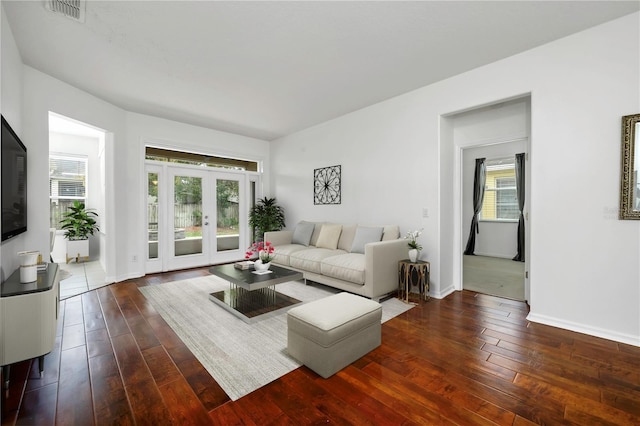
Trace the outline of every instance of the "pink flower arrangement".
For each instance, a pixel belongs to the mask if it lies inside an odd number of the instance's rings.
[[[253,243],[247,250],[245,254],[245,259],[250,259],[253,255],[257,253],[260,260],[264,263],[268,263],[272,261],[274,257],[271,255],[275,252],[275,248],[270,242],[266,241],[262,242]]]

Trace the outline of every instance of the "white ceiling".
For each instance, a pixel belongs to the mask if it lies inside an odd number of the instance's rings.
[[[231,1],[88,1],[84,24],[46,10],[43,1],[1,1],[24,63],[129,111],[146,114],[268,140],[283,136],[344,114],[639,10],[639,1],[466,1],[381,1],[255,2]]]

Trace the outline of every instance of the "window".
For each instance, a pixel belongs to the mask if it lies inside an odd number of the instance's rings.
[[[60,230],[60,221],[70,205],[76,200],[81,202],[86,203],[86,195],[87,157],[82,157],[59,155],[50,155],[49,163],[50,175],[50,227]]]
[[[517,198],[517,192],[515,176],[515,165],[514,158],[486,160],[486,170],[485,193],[480,219],[485,220],[510,221],[518,220],[519,216],[519,210]]]
[[[204,166],[228,169],[237,170],[254,171],[258,171],[258,163],[254,161],[220,157],[208,155],[157,148],[147,146],[145,150],[146,160],[169,162]]]

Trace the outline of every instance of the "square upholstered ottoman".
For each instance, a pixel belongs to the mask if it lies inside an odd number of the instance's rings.
[[[288,337],[288,351],[290,355],[323,377],[327,378],[377,347],[381,344],[381,327],[382,307],[378,302],[348,293],[340,293],[293,308],[287,313]]]

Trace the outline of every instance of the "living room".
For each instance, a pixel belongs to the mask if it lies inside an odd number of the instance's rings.
[[[431,296],[440,300],[462,289],[461,264],[468,224],[463,223],[460,180],[461,130],[455,126],[457,115],[520,100],[528,105],[530,129],[506,136],[507,140],[527,137],[531,179],[528,212],[528,320],[640,347],[640,244],[640,222],[618,220],[620,169],[620,118],[640,111],[639,11],[632,12],[579,32],[385,100],[273,139],[252,137],[134,112],[91,94],[24,63],[3,4],[2,17],[2,114],[26,143],[29,153],[29,231],[0,245],[3,280],[18,267],[17,251],[33,249],[48,254],[48,115],[51,111],[108,131],[107,157],[109,178],[104,227],[108,280],[118,282],[145,276],[146,232],[144,193],[144,146],[151,144],[254,160],[263,163],[262,194],[276,197],[287,213],[287,227],[292,228],[301,220],[326,220],[349,223],[399,223],[402,232],[423,228],[423,257],[432,263]],[[342,204],[329,206],[314,206],[311,193],[314,168],[342,165]],[[472,143],[481,144],[487,140],[480,136]]]

